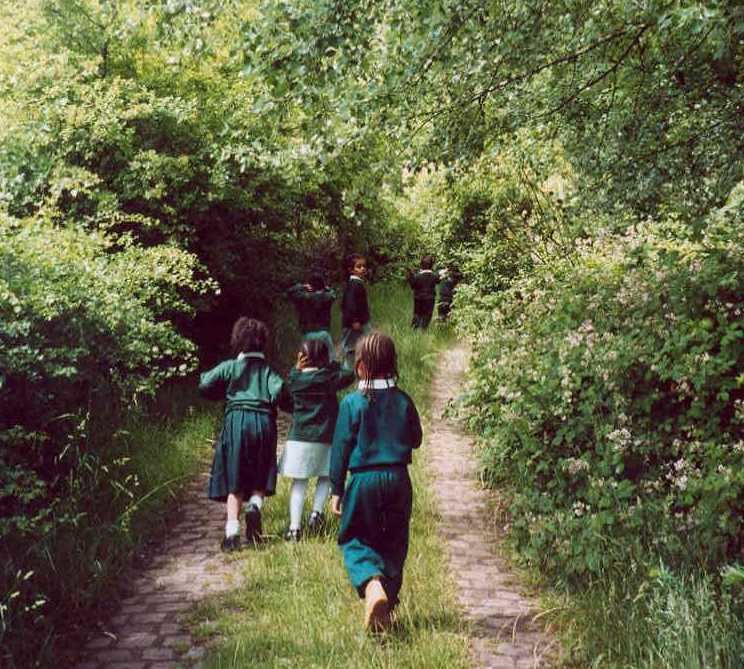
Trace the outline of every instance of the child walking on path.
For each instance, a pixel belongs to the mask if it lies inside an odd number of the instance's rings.
[[[331,307],[336,298],[336,292],[331,288],[327,286],[324,277],[318,272],[314,272],[309,276],[307,284],[298,283],[290,287],[287,292],[288,297],[293,303],[297,312],[300,331],[304,334],[302,338],[319,339],[325,342],[328,347],[330,359],[335,360],[335,349],[330,332],[331,318]]]
[[[299,541],[301,534],[301,520],[309,478],[318,477],[312,508],[307,527],[309,533],[318,533],[325,524],[323,511],[330,489],[329,473],[332,436],[338,412],[337,392],[354,381],[354,372],[330,361],[325,343],[317,339],[306,339],[301,346],[296,367],[291,370],[287,383],[292,405],[292,424],[280,464],[280,474],[293,479],[289,500],[290,523],[285,538],[290,541]]]
[[[407,278],[414,294],[414,310],[411,324],[413,328],[427,328],[431,320],[434,308],[436,286],[440,278],[432,269],[434,261],[432,255],[424,255],[421,261],[421,269],[415,273],[409,273]]]
[[[459,272],[455,269],[451,268],[442,271],[440,275],[438,313],[438,317],[441,322],[446,321],[450,313],[456,285],[459,277]]]
[[[391,337],[374,331],[360,341],[356,354],[356,371],[360,381],[358,390],[344,398],[341,404],[334,434],[331,460],[332,512],[342,517],[338,539],[351,583],[365,602],[365,627],[374,631],[384,629],[389,623],[389,615],[397,603],[403,577],[403,569],[408,550],[409,526],[412,507],[412,489],[407,467],[412,460],[412,450],[420,445],[422,438],[421,422],[413,401],[407,394],[396,387],[397,368],[395,347]],[[352,474],[345,490],[347,472]]]
[[[367,273],[366,258],[359,254],[353,254],[348,257],[346,265],[349,275],[342,300],[341,308],[342,314],[342,349],[348,366],[352,366],[354,359],[354,353],[358,340],[363,336],[368,333],[371,328],[367,293],[364,279]]]
[[[276,411],[279,404],[288,409],[288,397],[283,379],[266,363],[264,356],[269,336],[268,328],[263,322],[241,316],[234,325],[231,337],[231,346],[236,358],[224,361],[211,370],[201,375],[199,389],[206,398],[227,401],[222,429],[217,442],[209,481],[208,498],[226,503],[227,521],[221,547],[224,552],[240,549],[239,513],[244,499],[249,497],[245,517],[247,542],[258,542],[261,532],[261,513],[264,497],[274,495],[276,482],[276,448],[277,442]]]

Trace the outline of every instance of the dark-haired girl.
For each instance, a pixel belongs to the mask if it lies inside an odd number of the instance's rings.
[[[408,548],[409,526],[412,504],[412,490],[407,468],[412,459],[412,450],[420,445],[422,438],[420,418],[412,399],[396,386],[397,375],[396,352],[392,338],[378,332],[373,332],[360,340],[356,350],[355,369],[360,380],[358,390],[344,398],[341,404],[334,434],[331,459],[332,512],[342,517],[338,540],[343,552],[345,566],[352,584],[365,602],[365,627],[377,632],[388,625],[390,612],[397,603]],[[352,475],[346,487],[347,471]]]
[[[261,534],[261,513],[264,497],[274,495],[276,482],[277,407],[288,408],[288,397],[282,377],[267,364],[264,357],[269,337],[268,327],[262,322],[242,316],[233,326],[231,342],[233,352],[236,357],[223,362],[201,376],[199,387],[201,393],[208,398],[227,401],[222,429],[217,442],[210,476],[208,494],[210,499],[226,503],[227,521],[221,547],[223,551],[233,551],[240,547],[239,513],[245,498],[249,500],[245,515],[246,541],[257,542]]]
[[[325,523],[323,511],[330,489],[329,474],[331,442],[338,411],[337,392],[354,381],[354,370],[339,367],[339,363],[330,361],[328,348],[322,339],[307,339],[302,342],[296,365],[290,372],[287,384],[292,406],[292,424],[280,464],[280,474],[293,479],[289,503],[290,523],[285,538],[291,541],[300,540],[302,515],[309,479],[317,477],[312,509],[307,526],[309,533],[318,533]]]

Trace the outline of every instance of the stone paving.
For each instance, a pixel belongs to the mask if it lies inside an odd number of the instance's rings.
[[[208,471],[191,483],[183,495],[183,503],[176,509],[179,519],[171,528],[165,541],[156,548],[156,554],[144,569],[132,575],[129,596],[121,601],[119,611],[103,625],[102,632],[87,643],[76,669],[175,669],[199,666],[205,649],[196,644],[178,618],[200,600],[233,587],[238,574],[229,558],[221,553],[218,546],[224,531],[225,514],[224,505],[209,501],[206,496]],[[278,424],[280,440],[288,429],[287,416],[280,414]]]
[[[472,624],[472,653],[475,666],[484,669],[528,669],[550,667],[555,643],[534,619],[538,611],[536,603],[520,591],[520,585],[495,552],[493,542],[497,532],[489,512],[489,494],[480,486],[472,441],[454,421],[442,417],[450,400],[457,396],[467,362],[467,351],[462,345],[444,352],[433,385],[433,419],[429,427],[426,451],[430,468],[435,478],[435,490],[441,517],[440,529],[452,573],[457,583],[458,599],[467,618]]]
[[[488,517],[488,494],[479,487],[471,440],[452,421],[441,418],[449,400],[457,395],[467,359],[466,349],[459,347],[444,353],[433,385],[434,417],[429,428],[426,452],[437,481],[436,488],[441,516],[441,531],[463,611],[472,625],[474,666],[480,669],[528,669],[549,667],[551,640],[533,620],[536,604],[520,592],[519,585],[502,564],[491,544],[495,529]],[[179,618],[201,599],[234,587],[237,575],[230,559],[218,552],[224,526],[224,506],[209,501],[205,496],[207,472],[191,483],[178,510],[179,518],[147,567],[131,575],[131,594],[120,603],[119,611],[102,626],[102,632],[87,643],[75,669],[174,669],[200,666],[204,648],[196,644]],[[280,435],[286,431],[288,422],[280,417]]]

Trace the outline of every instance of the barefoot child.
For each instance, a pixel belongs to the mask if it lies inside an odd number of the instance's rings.
[[[338,540],[343,552],[344,562],[350,581],[365,602],[365,627],[377,632],[387,626],[391,609],[397,604],[408,547],[409,527],[412,504],[412,490],[407,468],[412,458],[412,451],[421,444],[422,432],[419,416],[411,398],[396,386],[397,371],[395,347],[391,337],[374,331],[361,340],[356,350],[356,371],[360,381],[358,390],[344,398],[341,404],[334,434],[331,460],[332,512],[342,517]],[[347,471],[352,474],[345,490]]]
[[[347,259],[346,267],[349,274],[341,305],[342,317],[342,339],[341,343],[346,362],[350,368],[353,364],[355,348],[358,340],[370,330],[370,317],[365,283],[364,279],[367,273],[366,257],[360,254],[351,254]]]
[[[264,497],[274,495],[276,480],[276,447],[277,441],[276,410],[279,403],[286,407],[288,400],[282,377],[265,362],[264,355],[269,336],[268,328],[263,322],[241,316],[233,326],[231,344],[234,353],[237,357],[223,362],[200,376],[199,391],[210,399],[227,399],[223,425],[216,447],[210,476],[208,494],[210,499],[226,503],[227,521],[221,547],[226,553],[240,548],[239,514],[244,498],[249,497],[245,517],[247,542],[258,542],[261,532],[261,510]]]
[[[285,539],[296,542],[300,539],[302,514],[309,477],[317,477],[313,506],[307,527],[309,533],[318,533],[324,524],[323,509],[330,490],[329,474],[331,445],[338,409],[337,391],[351,384],[355,378],[352,369],[341,368],[338,363],[329,361],[328,351],[324,342],[318,339],[306,339],[301,346],[296,367],[291,370],[287,383],[292,405],[292,424],[280,464],[280,473],[293,479],[289,500],[290,523]]]
[[[328,345],[330,361],[335,359],[335,349],[330,332],[331,316],[331,307],[336,298],[336,292],[331,288],[327,286],[323,275],[319,272],[312,272],[305,284],[299,283],[290,287],[287,292],[288,297],[293,303],[297,312],[299,325],[303,338],[320,339]]]

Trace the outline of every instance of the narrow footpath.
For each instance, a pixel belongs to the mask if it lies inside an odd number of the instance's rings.
[[[201,600],[234,587],[238,573],[230,559],[221,553],[218,546],[224,530],[224,505],[207,500],[206,493],[209,469],[195,479],[182,494],[183,503],[174,511],[180,517],[173,525],[166,540],[155,549],[156,553],[144,569],[132,574],[129,596],[123,599],[117,614],[104,623],[100,633],[87,643],[76,669],[172,669],[199,668],[205,649],[194,641],[180,617]],[[280,414],[278,424],[280,439],[285,439],[289,426],[286,414]]]
[[[429,429],[426,451],[435,481],[435,490],[441,517],[440,531],[443,538],[451,572],[457,584],[458,599],[468,620],[472,625],[472,653],[475,667],[486,669],[528,669],[549,667],[555,643],[539,624],[533,620],[538,611],[536,603],[521,592],[519,583],[496,553],[494,544],[496,533],[489,511],[489,493],[480,486],[472,440],[454,421],[443,415],[449,403],[461,390],[468,353],[463,344],[443,352],[433,384],[433,416]]]
[[[425,450],[434,478],[441,518],[440,530],[463,612],[472,626],[473,669],[529,669],[550,667],[551,640],[533,620],[537,609],[535,603],[522,593],[513,575],[506,569],[494,550],[494,527],[489,518],[488,493],[479,486],[472,441],[454,421],[443,417],[446,406],[460,392],[468,351],[460,345],[443,353],[433,384],[433,411]],[[130,595],[121,602],[118,612],[101,626],[101,631],[88,642],[75,669],[199,669],[205,650],[194,641],[180,618],[199,601],[235,586],[236,571],[230,558],[218,552],[224,524],[224,506],[210,502],[205,495],[207,471],[184,491],[183,502],[176,510],[179,517],[147,566],[131,574]],[[280,415],[280,439],[285,437],[288,426],[286,416]]]

